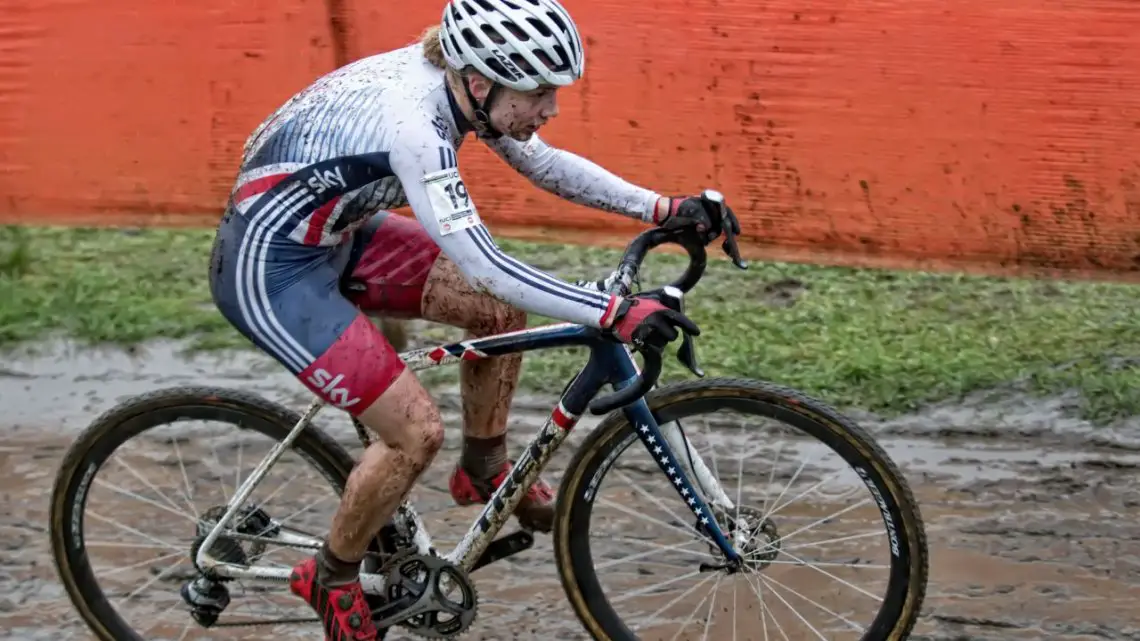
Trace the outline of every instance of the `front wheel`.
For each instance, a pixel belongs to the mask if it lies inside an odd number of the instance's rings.
[[[580,621],[594,639],[618,641],[645,639],[751,639],[897,641],[907,639],[921,608],[927,581],[927,549],[921,516],[907,483],[889,457],[862,428],[826,405],[783,387],[742,379],[710,379],[661,387],[645,397],[663,431],[675,425],[690,444],[692,456],[674,446],[674,453],[746,562],[737,572],[708,569],[723,560],[717,547],[705,536],[675,488],[651,458],[658,445],[638,446],[639,438],[621,412],[610,414],[586,439],[563,476],[553,539],[562,584]],[[691,469],[704,466],[720,488],[702,485]]]

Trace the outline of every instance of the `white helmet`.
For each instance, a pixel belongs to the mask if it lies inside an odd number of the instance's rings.
[[[566,86],[583,76],[584,56],[580,35],[568,12],[555,0],[450,0],[444,10],[440,32],[440,40],[445,58],[449,66],[457,70],[471,66],[493,81],[519,91],[529,91],[543,85]]]

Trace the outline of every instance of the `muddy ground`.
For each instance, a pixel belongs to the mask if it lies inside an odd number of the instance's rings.
[[[924,611],[912,639],[942,640],[1054,639],[1059,641],[1140,640],[1140,423],[1096,428],[1069,416],[1066,397],[1048,400],[1009,397],[934,408],[889,422],[860,416],[906,473],[924,512],[931,549],[930,585]],[[303,389],[274,366],[247,354],[183,359],[174,345],[155,343],[133,354],[115,350],[80,350],[57,342],[7,359],[0,371],[0,489],[4,504],[0,519],[0,639],[91,639],[60,586],[48,551],[46,528],[47,499],[63,452],[79,429],[126,395],[181,384],[237,386],[301,409],[308,398]],[[484,607],[466,639],[584,638],[550,563],[550,539],[540,536],[535,549],[475,574]],[[415,496],[436,538],[453,542],[474,511],[449,507],[445,479],[458,445],[458,430],[449,429],[445,450]],[[546,398],[521,395],[516,404],[513,443],[520,445],[549,406]],[[329,412],[318,421],[349,446],[352,436],[341,418]],[[457,425],[455,390],[437,389],[450,426]],[[289,500],[298,502],[319,491],[320,481],[294,484]],[[155,596],[152,604],[175,606],[179,580],[159,581],[170,601]],[[556,481],[580,435],[558,456],[549,477]],[[312,633],[254,633],[249,638],[320,638]],[[145,563],[134,569],[136,585],[157,572]],[[184,440],[187,465],[206,447]],[[175,626],[147,638],[179,638],[185,628]],[[335,504],[328,501],[311,516],[320,525]],[[742,630],[739,638],[765,638],[757,628]],[[114,512],[126,522],[132,520],[130,509]],[[135,525],[162,521],[139,515]],[[714,631],[706,638],[732,638]]]

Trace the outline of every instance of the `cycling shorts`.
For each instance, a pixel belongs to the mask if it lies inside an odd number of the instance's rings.
[[[402,318],[420,318],[422,291],[440,250],[416,220],[385,212],[378,213],[350,235],[348,241],[332,247],[305,246],[252,225],[229,207],[217,231],[211,258],[209,280],[213,300],[223,315],[240,333],[291,371],[307,388],[331,404],[357,416],[379,398],[405,369],[402,359],[364,312]]]

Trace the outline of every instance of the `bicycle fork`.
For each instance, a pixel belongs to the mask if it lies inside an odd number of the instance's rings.
[[[729,514],[736,508],[720,483],[691,444],[676,420],[659,425],[643,397],[622,410],[640,440],[661,470],[670,481],[679,496],[693,514],[699,526],[723,554],[728,563],[723,566],[702,566],[703,569],[722,569],[738,567],[744,561],[730,541],[710,508],[709,501],[723,508]],[[640,372],[627,346],[614,346],[623,353],[614,359],[616,372],[624,380],[619,389],[634,383]],[[690,474],[695,477],[702,492],[697,490],[691,481]],[[683,453],[684,464],[677,453]]]

